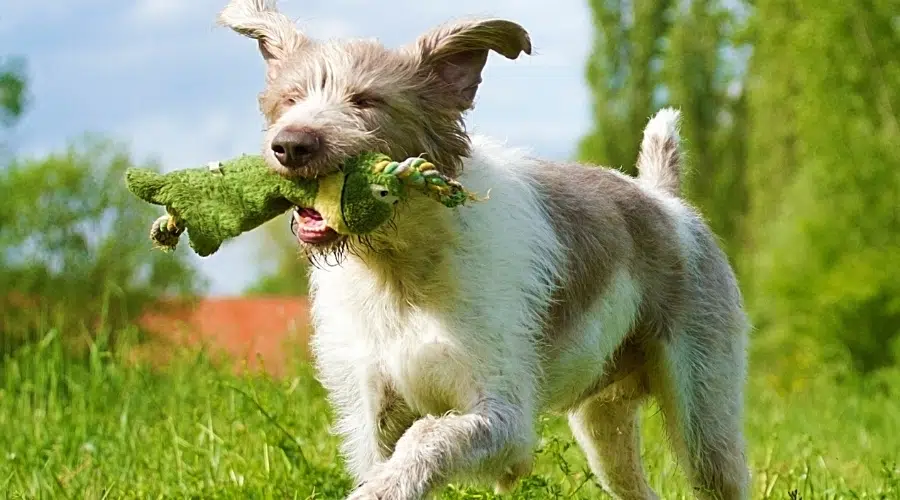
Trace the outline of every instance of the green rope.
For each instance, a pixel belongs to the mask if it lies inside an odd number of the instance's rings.
[[[414,187],[423,193],[450,208],[462,205],[469,201],[477,201],[482,200],[472,193],[468,191],[458,182],[439,172],[435,165],[420,157],[411,157],[401,162],[393,161],[388,158],[383,159],[372,166],[370,171],[376,176],[381,175],[397,177],[403,185]]]

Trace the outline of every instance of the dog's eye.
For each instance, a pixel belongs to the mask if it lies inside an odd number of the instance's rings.
[[[397,196],[391,194],[389,190],[384,186],[376,184],[369,185],[371,190],[376,199],[385,203],[390,204],[396,204],[399,200]]]
[[[363,109],[367,108],[371,108],[383,102],[378,98],[372,95],[363,93],[358,93],[351,96],[350,99],[351,104],[355,107]]]

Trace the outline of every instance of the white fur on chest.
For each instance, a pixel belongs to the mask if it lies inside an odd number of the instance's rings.
[[[342,267],[316,271],[314,275],[316,291],[313,309],[316,331],[314,342],[317,360],[324,376],[338,371],[341,380],[335,380],[336,386],[358,382],[363,384],[362,392],[388,386],[399,394],[413,409],[422,414],[436,414],[464,404],[466,397],[464,388],[473,386],[473,379],[462,374],[471,374],[470,359],[465,348],[452,333],[453,327],[445,317],[404,304],[390,295],[368,270],[356,262],[347,262]]]
[[[342,391],[353,379],[368,384],[388,384],[419,413],[439,413],[451,409],[464,410],[486,392],[512,395],[532,396],[540,366],[535,345],[541,330],[541,316],[549,301],[560,252],[559,242],[542,211],[535,188],[527,173],[530,163],[519,153],[488,144],[480,144],[460,179],[465,186],[483,196],[490,191],[490,200],[457,209],[454,230],[458,231],[459,243],[446,262],[455,278],[454,302],[440,312],[405,303],[388,289],[361,261],[352,258],[338,267],[313,270],[311,278],[313,289],[314,348],[323,381],[329,390]]]

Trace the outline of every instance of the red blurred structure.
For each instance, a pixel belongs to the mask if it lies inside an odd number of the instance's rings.
[[[308,337],[308,305],[305,297],[270,297],[254,298],[202,298],[192,302],[164,302],[144,314],[139,321],[139,327],[163,340],[194,346],[205,345],[212,351],[221,351],[234,359],[239,368],[245,361],[250,369],[262,369],[276,375],[282,373],[287,358],[296,352],[305,354]]]

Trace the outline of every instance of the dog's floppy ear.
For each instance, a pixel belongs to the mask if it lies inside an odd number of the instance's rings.
[[[459,21],[440,26],[420,36],[412,50],[419,59],[422,69],[437,77],[444,90],[451,93],[452,100],[463,110],[471,108],[479,85],[482,81],[481,74],[486,62],[489,51],[494,51],[509,59],[515,59],[523,52],[530,55],[532,48],[528,32],[520,25],[510,21],[499,19],[484,19]]]
[[[221,12],[217,18],[218,24],[228,27],[238,33],[258,41],[259,49],[267,65],[267,77],[270,82],[276,78],[284,62],[293,53],[301,48],[308,40],[288,17],[278,11],[274,0],[231,0]]]

